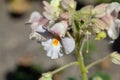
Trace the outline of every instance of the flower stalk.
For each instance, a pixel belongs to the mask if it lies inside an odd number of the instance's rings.
[[[100,59],[93,62],[87,66],[86,65],[86,70],[88,70],[94,66],[107,59],[110,58],[110,55],[109,55],[105,56],[105,57]]]
[[[77,43],[76,46],[76,52],[78,61],[81,74],[81,76],[82,80],[88,80],[86,66],[85,68],[84,58],[82,53],[83,49],[83,46],[85,42],[84,36],[79,42],[81,43]]]
[[[84,61],[83,57],[82,52],[78,52],[77,55],[78,53],[78,60],[81,73],[81,76],[82,80],[88,80],[87,73],[84,63]]]
[[[78,62],[76,61],[74,62],[72,62],[61,67],[51,72],[52,75],[65,69],[73,65],[78,65]]]

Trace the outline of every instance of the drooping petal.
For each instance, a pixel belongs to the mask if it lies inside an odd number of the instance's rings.
[[[117,39],[119,35],[119,34],[115,28],[116,27],[114,27],[110,28],[107,32],[109,37],[113,39]]]
[[[61,21],[61,22],[54,24],[52,28],[50,30],[51,32],[56,34],[60,36],[61,37],[65,36],[65,35],[68,25],[66,21]]]
[[[71,53],[73,51],[75,47],[75,40],[72,38],[66,37],[61,39],[63,47],[66,53],[67,54]]]
[[[119,35],[120,29],[120,20],[118,19],[116,19],[114,25],[114,27],[111,27],[108,31],[108,36],[113,39],[117,39]]]
[[[120,4],[116,2],[112,2],[112,3],[108,5],[107,10],[106,8],[107,13],[111,14],[115,19],[118,15],[119,10],[120,12]]]

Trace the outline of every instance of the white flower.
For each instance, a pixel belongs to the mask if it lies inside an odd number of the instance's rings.
[[[53,25],[53,26],[50,30],[51,32],[56,34],[60,36],[60,37],[64,37],[67,29],[68,25],[66,21],[62,21],[60,22],[59,22]]]
[[[50,57],[52,58],[50,59],[56,59],[64,55],[60,53],[62,52],[60,52],[61,50],[61,45],[59,40],[54,38],[55,39],[50,39],[44,42],[42,42],[42,44],[44,48],[47,52],[47,56]]]
[[[51,59],[56,59],[64,55],[60,52],[64,52],[67,54],[71,53],[74,49],[75,47],[75,40],[73,38],[65,37],[66,38],[61,38],[61,40],[55,39],[57,38],[50,39],[44,42],[42,42],[42,44],[44,48],[47,52],[47,56],[53,58]],[[64,51],[62,51],[61,47],[62,48],[63,48]]]

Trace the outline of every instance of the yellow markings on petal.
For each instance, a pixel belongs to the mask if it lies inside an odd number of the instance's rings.
[[[55,39],[53,39],[52,45],[54,46],[58,46],[59,42],[59,40]]]
[[[98,33],[97,34],[95,38],[95,40],[100,40],[105,38],[106,37],[106,33],[103,31],[102,31]]]

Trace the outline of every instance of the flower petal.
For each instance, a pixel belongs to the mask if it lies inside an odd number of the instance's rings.
[[[68,54],[72,52],[74,50],[75,46],[75,40],[72,38],[66,37],[61,39],[63,47],[64,48],[66,53]]]
[[[56,34],[60,36],[61,37],[65,36],[65,35],[68,25],[66,21],[61,21],[61,22],[54,24],[52,28],[50,30],[51,32]]]
[[[37,20],[41,17],[42,17],[40,13],[38,11],[34,11],[34,13],[33,11],[28,22],[31,23],[32,23]]]
[[[120,20],[118,19],[116,19],[113,27],[111,27],[108,31],[108,36],[113,39],[117,39],[119,35],[120,29]]]
[[[43,32],[42,33],[46,31],[43,27],[42,25],[39,25],[36,29],[35,31],[39,32]]]
[[[29,37],[29,39],[38,41],[39,42],[46,40],[46,38],[36,32],[32,32]]]
[[[52,59],[57,59],[58,58],[58,54],[57,54],[54,52],[53,51],[51,58]]]
[[[112,14],[112,15],[113,17],[117,17],[118,15],[119,10],[120,12],[120,4],[116,2],[112,2],[112,3],[108,5],[107,9],[107,13]],[[113,14],[111,13],[115,13]]]
[[[58,41],[58,45],[53,45],[53,43],[54,39],[50,39],[44,42],[42,42],[42,45],[47,52],[47,56],[50,57],[52,58],[50,59],[56,59],[64,55],[60,53],[61,47],[60,41],[59,43]]]
[[[108,5],[109,4],[102,3],[104,4],[101,4],[97,6],[93,9],[92,13],[95,14],[95,17],[99,17],[97,18],[104,16],[105,14],[106,9]]]
[[[117,39],[119,35],[119,34],[115,28],[116,27],[114,27],[110,28],[107,32],[109,37],[113,39]]]
[[[52,20],[53,18],[54,17],[47,12],[43,12],[44,17],[48,19],[48,20]]]
[[[52,53],[50,49],[47,54],[48,57],[51,57],[52,55]]]
[[[61,4],[63,8],[67,10],[74,9],[76,6],[76,2],[73,0],[62,0]]]

